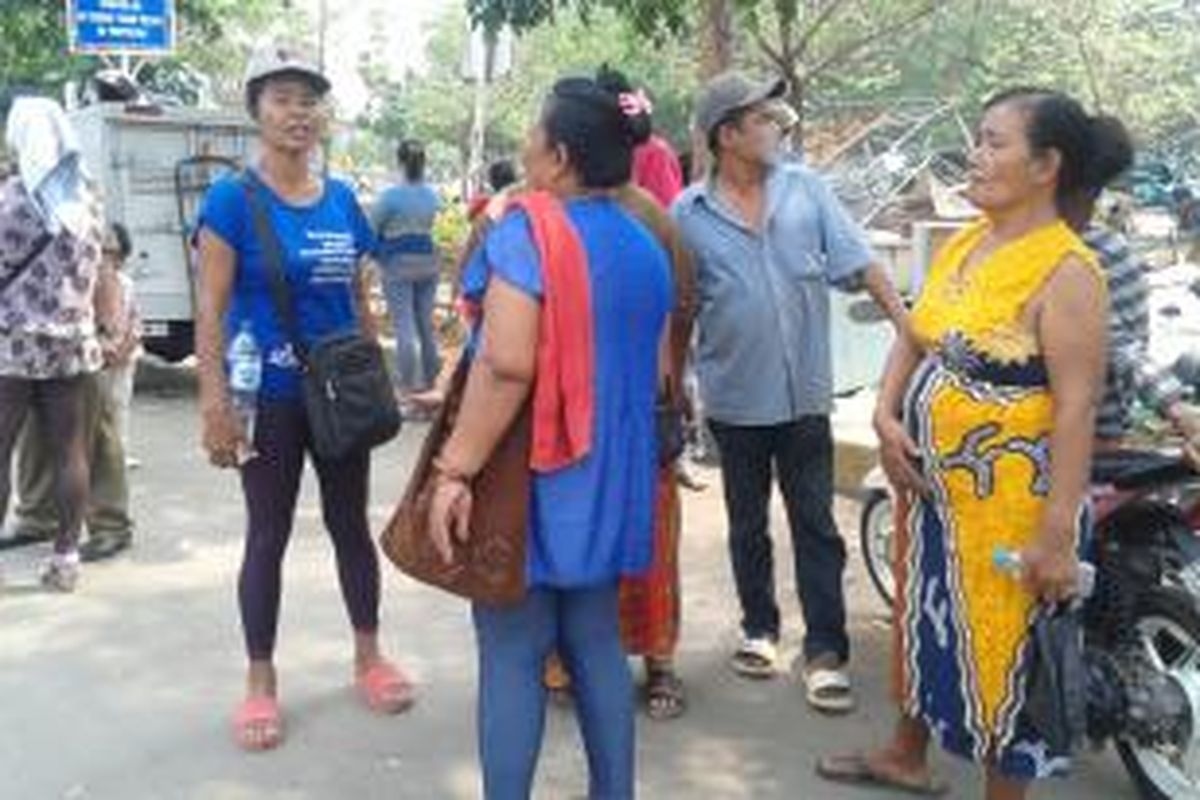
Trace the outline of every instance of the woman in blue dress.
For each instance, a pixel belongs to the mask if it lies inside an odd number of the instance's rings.
[[[578,352],[578,339],[558,337],[560,363],[590,361],[593,368],[586,398],[569,398],[567,408],[590,408],[590,440],[556,469],[534,468],[530,505],[528,592],[522,604],[502,609],[477,605],[473,611],[480,657],[479,736],[485,795],[488,800],[511,800],[530,796],[543,729],[547,694],[541,679],[545,659],[557,649],[571,674],[590,771],[589,796],[614,800],[634,796],[634,690],[619,633],[618,582],[622,576],[642,573],[650,566],[657,458],[654,407],[660,372],[660,346],[674,295],[667,255],[650,232],[618,204],[611,191],[629,182],[634,144],[631,122],[614,98],[589,79],[566,79],[555,85],[525,146],[524,165],[530,189],[553,194],[579,242],[586,262],[578,285],[547,284],[563,275],[543,264],[536,231],[547,227],[519,206],[500,220],[466,266],[463,293],[481,306],[470,377],[457,423],[438,460],[440,477],[431,508],[433,538],[447,554],[451,535],[468,536],[472,477],[479,471],[528,398],[534,393],[534,462],[538,462],[538,365],[546,363],[539,351],[548,328],[557,323],[546,301],[584,291],[590,304],[589,352]]]

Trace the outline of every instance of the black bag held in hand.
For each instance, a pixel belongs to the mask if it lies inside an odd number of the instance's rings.
[[[1087,675],[1083,654],[1083,635],[1078,610],[1065,605],[1056,609],[1042,609],[1034,623],[1031,633],[1031,666],[1026,685],[1028,693],[1024,710],[1032,727],[1044,738],[1052,756],[1070,756],[1081,745],[1086,735]]]
[[[686,447],[686,439],[684,422],[682,413],[673,403],[668,400],[660,398],[656,406],[656,429],[658,444],[658,461],[660,468],[672,465],[682,457]]]
[[[263,258],[277,311],[303,370],[304,403],[314,449],[321,458],[336,459],[383,444],[395,437],[401,428],[402,420],[380,345],[357,331],[335,334],[307,348],[301,338],[283,267],[282,249],[269,221],[257,178],[247,171],[244,181],[257,236],[263,249]]]

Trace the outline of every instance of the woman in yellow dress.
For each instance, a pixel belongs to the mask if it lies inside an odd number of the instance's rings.
[[[1064,754],[1052,751],[1023,712],[1032,623],[1047,606],[1069,598],[1078,583],[1078,551],[1086,532],[1085,500],[1095,406],[1104,368],[1107,291],[1093,255],[1061,217],[1082,195],[1097,192],[1127,166],[1129,146],[1120,123],[1087,115],[1075,100],[1049,91],[1021,89],[1003,93],[987,105],[972,160],[969,197],[985,216],[952,239],[936,259],[912,316],[910,333],[896,344],[885,373],[875,420],[884,468],[910,508],[902,523],[901,590],[897,618],[897,690],[902,716],[890,747],[876,753],[824,759],[817,770],[831,780],[880,784],[927,794],[945,793],[926,768],[928,741],[985,767],[987,800],[1024,798],[1029,782],[1063,772],[1069,764]],[[1022,568],[1019,580],[994,564],[997,549],[1020,553]]]

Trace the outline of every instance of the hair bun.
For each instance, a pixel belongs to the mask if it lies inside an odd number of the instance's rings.
[[[552,89],[549,111],[542,119],[551,140],[567,145],[574,163],[588,187],[607,188],[623,184],[629,180],[632,153],[635,143],[635,119],[625,114],[616,95],[602,87],[596,79],[589,77],[570,77],[559,80]]]
[[[1134,145],[1126,127],[1118,118],[1104,113],[1088,117],[1089,145],[1085,160],[1084,177],[1089,188],[1098,192],[1132,165],[1134,158]]]
[[[644,90],[636,87],[623,73],[604,63],[596,73],[595,85],[614,99],[623,117],[623,127],[626,131],[631,144],[635,146],[645,143],[653,133],[653,106]]]

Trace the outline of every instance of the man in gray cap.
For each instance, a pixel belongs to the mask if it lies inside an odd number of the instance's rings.
[[[787,92],[784,81],[755,82],[738,73],[726,73],[709,83],[698,98],[697,122],[710,150],[711,173],[680,196],[672,212],[696,261],[701,293],[697,363],[703,401],[721,456],[733,572],[742,609],[742,641],[732,659],[732,668],[745,677],[766,678],[775,675],[781,615],[775,598],[773,555],[768,523],[772,471],[778,476],[794,542],[796,579],[807,628],[804,648],[807,700],[817,709],[835,714],[851,711],[854,704],[847,669],[849,654],[843,584],[846,550],[832,516],[833,466],[829,286],[853,292],[865,288],[897,326],[904,324],[905,311],[884,270],[874,262],[862,233],[823,181],[807,167],[780,157],[781,132],[774,104]]]

